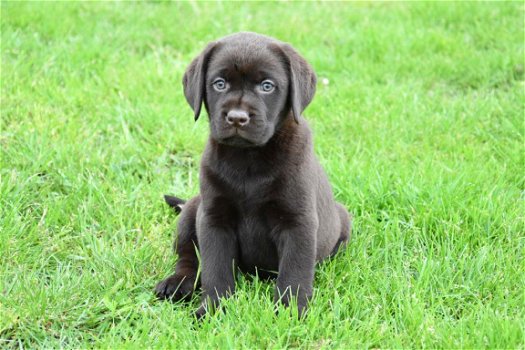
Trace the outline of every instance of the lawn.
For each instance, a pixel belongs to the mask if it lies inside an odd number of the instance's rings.
[[[1,2],[0,348],[230,348],[524,348],[525,157],[524,146],[524,6],[523,2],[491,3],[155,3],[119,3]],[[272,303],[273,284],[240,276],[236,295],[224,303],[224,311],[196,324],[191,316],[199,300],[184,305],[156,301],[152,292],[155,283],[170,274],[176,258],[170,249],[177,218],[161,200],[165,192],[188,198],[198,192],[198,164],[208,133],[206,117],[196,122],[183,96],[181,80],[185,68],[208,41],[242,29],[264,33],[292,43],[316,70],[319,80],[316,97],[304,114],[314,130],[315,149],[330,178],[336,196],[354,215],[354,234],[350,246],[335,259],[317,267],[314,295],[307,318],[301,322],[282,309],[276,317]]]

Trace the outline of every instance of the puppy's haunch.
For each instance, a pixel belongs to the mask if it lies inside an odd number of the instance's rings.
[[[349,240],[351,229],[351,219],[346,209],[335,201],[327,177],[314,154],[310,129],[301,114],[313,98],[315,92],[316,76],[309,64],[289,45],[272,38],[253,33],[237,33],[208,44],[202,53],[191,62],[183,78],[184,93],[197,121],[204,104],[210,124],[210,136],[203,154],[200,169],[200,194],[186,202],[167,195],[166,200],[173,208],[181,210],[175,245],[178,258],[174,274],[157,285],[156,293],[159,298],[177,300],[189,297],[199,282],[202,286],[202,304],[197,313],[198,318],[204,315],[207,309],[218,305],[220,298],[230,296],[235,290],[234,272],[237,267],[250,274],[257,270],[278,271],[274,301],[289,305],[291,297],[296,297],[300,315],[304,312],[312,293],[315,263],[333,254]],[[198,264],[197,253],[201,254],[201,279],[197,279]]]

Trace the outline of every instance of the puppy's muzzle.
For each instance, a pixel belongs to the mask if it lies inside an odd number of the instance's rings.
[[[249,114],[246,112],[242,110],[237,109],[233,109],[228,112],[225,118],[227,123],[232,126],[237,128],[241,128],[244,127],[249,124],[250,120]]]

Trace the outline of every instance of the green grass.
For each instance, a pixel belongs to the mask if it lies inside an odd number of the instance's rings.
[[[149,3],[1,3],[1,20],[0,347],[133,348],[140,347],[205,348],[524,348],[524,341],[524,202],[525,196],[524,139],[524,3]],[[355,214],[354,236],[346,252],[317,268],[314,297],[307,320],[299,321],[284,312],[274,315],[271,283],[239,278],[237,295],[224,303],[225,310],[194,326],[191,314],[198,303],[174,304],[155,301],[152,291],[155,283],[169,274],[176,259],[170,250],[176,218],[161,200],[165,192],[188,198],[198,192],[198,163],[208,133],[206,117],[195,123],[181,91],[182,71],[208,41],[242,29],[268,34],[292,43],[330,84],[319,84],[316,97],[305,113],[314,130],[316,151],[331,180],[337,198]]]

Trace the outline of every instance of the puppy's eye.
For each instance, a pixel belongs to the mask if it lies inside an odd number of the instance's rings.
[[[226,89],[227,87],[226,81],[224,79],[220,78],[217,78],[212,84],[215,90],[220,91],[222,91]]]
[[[264,92],[268,93],[273,91],[275,88],[275,84],[270,80],[264,80],[260,85],[260,89]]]

